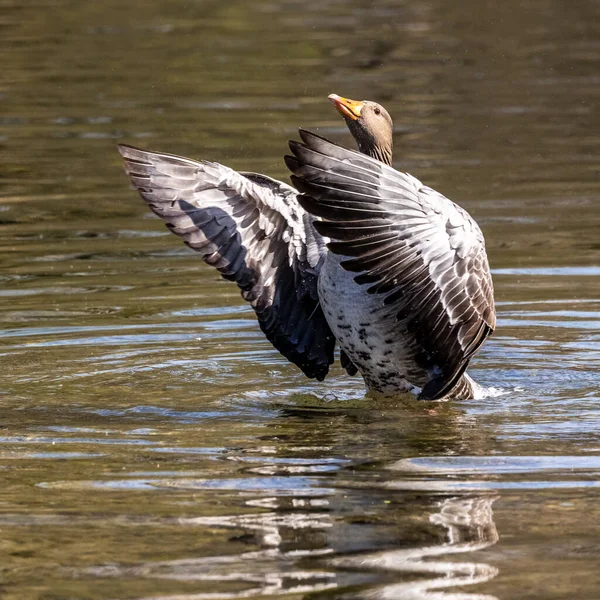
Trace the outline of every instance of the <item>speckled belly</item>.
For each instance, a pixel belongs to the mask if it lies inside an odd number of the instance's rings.
[[[381,295],[367,293],[368,285],[359,285],[353,280],[356,275],[345,270],[340,264],[340,257],[329,253],[319,277],[319,295],[322,307],[328,323],[341,346],[363,376],[369,389],[389,394],[413,391],[415,387],[420,387],[427,381],[427,373],[414,362],[415,348],[410,345],[415,343],[396,320],[394,312],[389,306],[385,306]]]

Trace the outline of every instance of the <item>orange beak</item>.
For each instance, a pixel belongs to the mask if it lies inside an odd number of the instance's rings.
[[[359,120],[364,103],[364,102],[352,100],[338,96],[337,94],[330,94],[328,98],[334,105],[337,110],[344,118],[348,118],[352,120]]]

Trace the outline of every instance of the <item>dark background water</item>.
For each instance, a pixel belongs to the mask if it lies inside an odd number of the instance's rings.
[[[216,600],[267,596],[446,600],[597,598],[600,585],[600,241],[599,113],[600,5],[596,0],[465,1],[214,1],[97,2],[0,0],[0,337],[0,597],[11,600],[106,599]],[[325,98],[331,93],[383,102],[395,120],[395,163],[467,208],[484,230],[496,286],[499,328],[472,365],[473,376],[490,389],[483,400],[446,404],[365,400],[360,378],[347,378],[338,366],[324,383],[309,382],[270,347],[235,287],[222,281],[153,217],[128,185],[115,146],[117,140],[287,178],[282,156],[299,125],[350,145],[344,124]]]

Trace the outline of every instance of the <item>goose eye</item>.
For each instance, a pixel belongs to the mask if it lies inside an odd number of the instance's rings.
[[[380,115],[381,114],[381,110],[377,107],[375,107],[374,111],[376,115]]]

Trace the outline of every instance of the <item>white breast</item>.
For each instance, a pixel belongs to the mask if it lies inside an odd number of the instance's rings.
[[[416,349],[411,345],[412,337],[397,321],[392,309],[384,304],[384,296],[377,294],[367,294],[369,284],[359,285],[354,280],[355,275],[347,271],[340,265],[342,258],[329,252],[319,277],[319,298],[327,321],[340,345],[364,377],[369,389],[385,393],[393,393],[413,391],[415,386],[420,388],[427,379],[427,374],[415,362],[414,357]]]

